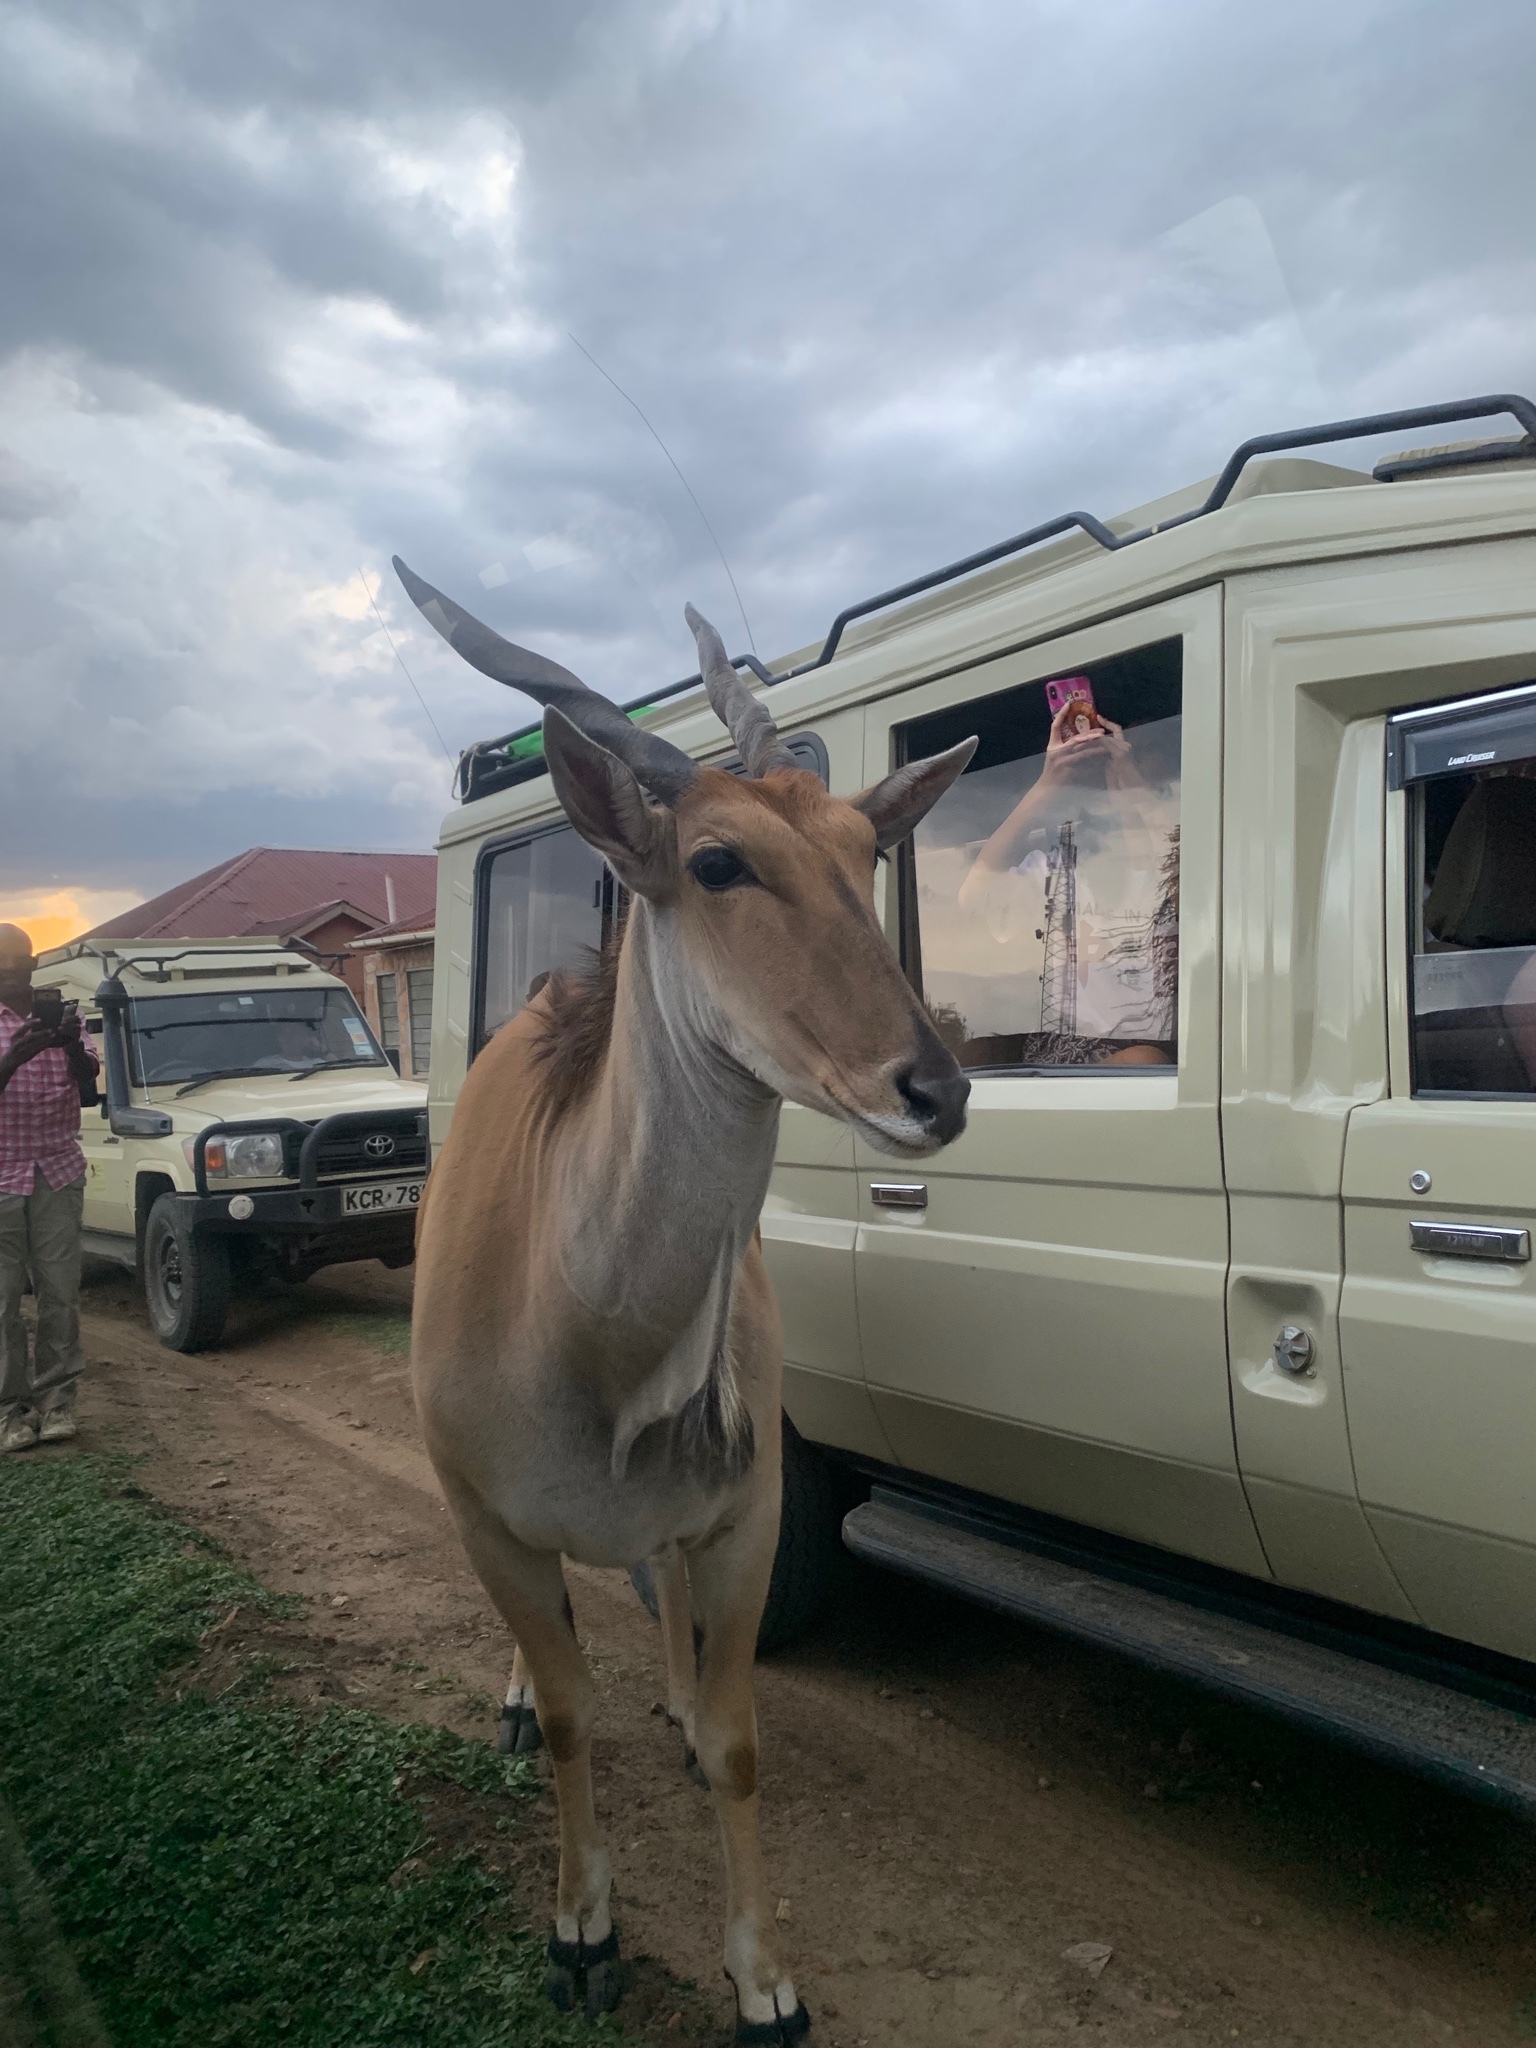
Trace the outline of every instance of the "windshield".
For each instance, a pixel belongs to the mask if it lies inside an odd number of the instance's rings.
[[[320,1065],[381,1065],[385,1062],[349,992],[340,988],[270,990],[188,994],[136,999],[132,1005],[132,1053],[135,1081],[148,1085],[182,1083],[217,1074],[274,1074],[306,1072]]]

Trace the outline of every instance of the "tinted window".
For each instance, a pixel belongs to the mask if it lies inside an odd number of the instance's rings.
[[[911,722],[899,735],[902,758],[915,760],[976,733],[982,741],[970,768],[918,829],[902,860],[904,964],[963,1066],[1046,1069],[1174,1064],[1177,1056],[1178,875],[1182,643],[1172,640]]]
[[[1415,1091],[1435,1093],[1520,1095],[1536,1091],[1536,758],[1498,759],[1495,765],[1466,772],[1439,772],[1408,787],[1412,871],[1410,1004]],[[1480,747],[1475,722],[1457,732],[1455,759],[1495,752],[1494,739]],[[1495,739],[1509,723],[1496,708],[1488,720]],[[1525,743],[1536,750],[1536,730]]]
[[[606,942],[628,899],[600,857],[566,825],[490,854],[480,868],[480,974],[475,1049],[528,1001],[542,977],[557,969],[580,967]],[[827,761],[823,744],[815,734],[796,734],[784,742],[800,765],[827,781]],[[734,756],[717,764],[735,775],[745,771]]]
[[[382,1057],[350,994],[341,989],[272,989],[135,998],[131,1005],[133,1078],[147,1084],[191,1081],[218,1072],[259,1074],[300,1072],[318,1065],[380,1065]]]
[[[606,915],[612,918],[612,881],[600,856],[566,826],[496,852],[482,866],[480,993],[477,1046],[527,1002],[534,980],[556,969],[578,966],[603,944]]]

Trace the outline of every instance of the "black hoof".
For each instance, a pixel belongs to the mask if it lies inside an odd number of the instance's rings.
[[[703,1769],[699,1763],[694,1749],[690,1748],[685,1751],[684,1765],[685,1773],[694,1784],[704,1789],[709,1789],[709,1782]]]
[[[545,1976],[545,1991],[548,1998],[559,2012],[568,2013],[574,2009],[576,1992],[576,1978],[574,1969],[568,1968],[551,1959],[547,1965]]]
[[[571,2013],[580,2001],[588,2019],[615,2009],[623,1993],[624,1981],[616,1928],[601,1942],[591,1946],[581,1942],[568,1943],[553,1934],[548,1942],[545,1994],[561,2013]]]
[[[586,1971],[584,2006],[586,2017],[592,2019],[615,2009],[621,2000],[624,1988],[622,1964],[615,1956],[614,1960],[589,1965]]]
[[[738,2015],[735,2036],[736,2048],[784,2048],[789,2044],[802,2040],[810,2031],[810,2017],[803,2003],[798,2003],[789,2014],[779,2014],[771,2021],[749,2021]]]
[[[499,1720],[497,1746],[500,1753],[506,1755],[527,1755],[537,1751],[543,1746],[543,1738],[535,1709],[523,1705],[508,1703],[503,1706]]]

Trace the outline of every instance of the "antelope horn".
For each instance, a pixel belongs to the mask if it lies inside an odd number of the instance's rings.
[[[633,724],[612,701],[600,695],[559,664],[504,639],[409,569],[397,555],[392,564],[410,598],[450,647],[482,674],[528,695],[545,708],[558,708],[587,736],[623,761],[647,791],[669,806],[676,803],[697,773],[696,764],[677,747]]]
[[[736,742],[749,776],[755,779],[779,769],[797,769],[801,765],[779,738],[774,722],[731,665],[718,631],[689,604],[685,605],[685,618],[696,639],[703,680],[712,706]]]

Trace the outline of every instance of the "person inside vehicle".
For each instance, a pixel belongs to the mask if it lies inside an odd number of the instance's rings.
[[[74,1402],[84,1362],[79,1339],[79,1297],[86,1160],[79,1142],[80,1108],[96,1099],[97,1060],[75,1014],[40,1018],[34,1015],[32,946],[27,934],[14,925],[0,924],[0,1451],[14,1451],[75,1436]],[[36,1331],[30,1358],[21,1300],[29,1278],[37,1305]]]

